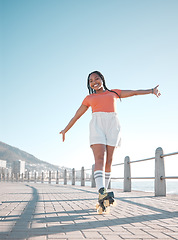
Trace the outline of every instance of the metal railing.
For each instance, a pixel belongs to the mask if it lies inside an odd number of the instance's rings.
[[[123,163],[113,164],[112,167],[120,166],[124,165],[124,177],[114,177],[110,180],[124,180],[124,184],[123,189],[124,192],[131,192],[131,180],[134,179],[140,180],[141,179],[154,179],[154,188],[155,196],[166,196],[166,179],[178,179],[178,176],[165,176],[164,158],[170,156],[177,155],[178,152],[175,152],[167,154],[163,154],[163,150],[160,147],[156,149],[154,157],[138,160],[130,161],[129,156],[126,156]],[[74,168],[68,172],[65,168],[63,172],[56,171],[55,174],[51,170],[47,173],[42,172],[40,176],[36,171],[31,177],[30,171],[25,174],[13,174],[9,175],[2,172],[0,174],[0,181],[16,181],[16,182],[20,181],[22,182],[24,181],[31,182],[29,181],[45,183],[46,182],[50,184],[53,183],[59,184],[60,183],[66,185],[70,182],[71,185],[76,185],[76,182],[80,182],[81,186],[85,186],[87,180],[91,182],[91,187],[95,187],[94,172],[94,165],[91,166],[93,167],[85,170],[83,166],[80,171]],[[145,161],[149,161],[151,160],[155,160],[155,177],[131,177],[131,165],[137,163]],[[87,174],[88,170],[90,173]]]
[[[171,153],[167,154],[163,154],[163,149],[159,147],[160,148],[157,148],[155,152],[155,156],[150,158],[142,159],[140,160],[130,161],[130,158],[127,156],[124,161],[124,177],[122,178],[111,178],[114,179],[123,179],[124,181],[124,192],[130,192],[131,190],[131,180],[134,179],[140,180],[141,179],[154,179],[155,181],[154,188],[155,196],[166,196],[166,184],[165,179],[178,179],[178,176],[165,176],[165,170],[164,161],[164,157],[166,157],[178,154],[178,152]],[[153,177],[131,177],[131,164],[145,161],[149,161],[150,160],[155,160],[155,176]]]

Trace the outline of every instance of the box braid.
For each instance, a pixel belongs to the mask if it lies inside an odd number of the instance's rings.
[[[116,92],[112,90],[109,90],[106,85],[104,77],[101,73],[102,72],[96,71],[91,72],[88,76],[87,82],[87,86],[89,91],[89,94],[92,94],[96,92],[95,90],[90,87],[89,79],[91,75],[91,74],[95,73],[96,74],[101,78],[103,82],[103,86],[105,90],[107,90],[111,92],[114,92],[120,99],[121,101],[121,99],[120,95]]]

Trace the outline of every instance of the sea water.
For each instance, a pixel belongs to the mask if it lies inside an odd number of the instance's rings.
[[[148,192],[154,192],[154,180],[133,180],[131,183],[131,188],[132,190]],[[166,180],[166,193],[169,194],[178,194],[178,180],[172,181],[174,180]],[[116,189],[123,189],[123,181],[120,181],[112,180],[111,184],[111,188]],[[85,183],[86,186],[91,186],[91,182],[87,181]],[[76,185],[81,185],[81,182],[77,181],[76,180]],[[69,182],[68,184],[70,184]]]
[[[154,180],[132,180],[131,185],[131,190],[139,191],[150,192],[154,192]],[[166,180],[166,193],[169,194],[174,194],[178,195],[178,180]],[[122,180],[116,181],[118,180],[112,180],[111,184],[111,188],[114,189],[123,189],[123,182]],[[91,181],[85,181],[85,186],[91,186]],[[77,186],[81,186],[81,182],[80,181],[76,181],[75,184]],[[69,185],[73,184],[72,183],[71,180],[67,181],[68,186]],[[62,179],[62,181],[59,181],[59,184],[64,184]],[[56,184],[56,182],[54,181],[50,182],[53,184]],[[49,182],[44,182],[47,183]]]
[[[139,180],[141,181],[133,181],[131,182],[131,186],[132,190],[148,192],[154,192],[154,181],[149,180],[143,181]],[[178,194],[178,179],[177,181],[167,180],[166,183],[166,193],[169,194]],[[111,183],[112,188],[121,189],[123,189],[123,182],[119,181],[112,181],[112,185]]]

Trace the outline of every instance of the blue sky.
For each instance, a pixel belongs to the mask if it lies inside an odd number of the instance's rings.
[[[63,129],[73,116],[87,94],[86,80],[89,73],[94,70],[100,70],[105,77],[108,88],[129,89],[145,89],[154,87],[159,83],[162,96],[158,99],[152,95],[132,97],[118,101],[118,114],[122,128],[122,146],[115,151],[114,163],[123,162],[124,156],[129,155],[132,160],[140,159],[154,156],[155,149],[159,146],[163,148],[165,153],[178,151],[178,113],[177,109],[178,103],[178,34],[177,30],[178,22],[178,0],[123,0],[89,0],[85,1],[79,0],[33,0],[29,1],[23,0],[0,0],[1,30],[1,40],[0,78],[1,92],[0,97],[1,109],[0,140],[30,153],[42,160],[61,166],[74,167],[78,169],[82,166],[90,167],[94,162],[88,139],[89,132],[88,127],[91,116],[90,108],[67,134],[65,143],[62,143],[59,131]],[[152,162],[133,166],[132,175],[154,175]],[[178,157],[165,158],[167,175],[177,175]],[[122,176],[122,171],[113,167],[113,174]]]

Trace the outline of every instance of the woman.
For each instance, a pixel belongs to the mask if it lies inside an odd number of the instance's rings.
[[[90,106],[92,109],[92,119],[90,123],[90,145],[93,151],[95,162],[94,179],[95,177],[96,187],[99,192],[99,201],[107,196],[106,190],[108,187],[111,175],[111,167],[113,158],[113,154],[115,149],[119,144],[120,140],[120,126],[116,111],[116,100],[133,96],[138,95],[154,94],[158,97],[161,95],[158,89],[159,84],[155,88],[144,90],[122,90],[118,89],[110,90],[106,87],[104,76],[98,71],[94,71],[88,75],[88,80],[87,82],[90,95],[86,96],[81,105],[74,116],[65,128],[65,129],[60,132],[62,135],[64,142],[66,133],[75,123],[88,109]],[[104,156],[106,152],[106,161],[104,167]]]

